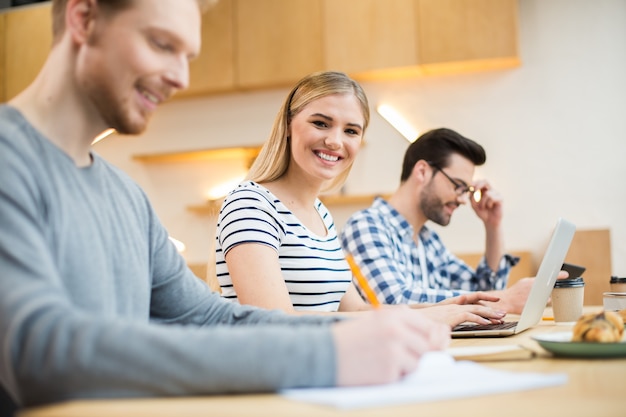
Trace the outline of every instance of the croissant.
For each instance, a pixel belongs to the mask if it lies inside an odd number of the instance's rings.
[[[577,342],[593,342],[608,343],[621,341],[624,330],[624,322],[621,316],[614,312],[605,311],[598,313],[586,314],[580,317],[573,328],[573,336],[572,341]]]

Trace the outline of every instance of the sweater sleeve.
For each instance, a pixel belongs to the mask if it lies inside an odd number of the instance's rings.
[[[34,405],[76,398],[190,395],[273,391],[284,387],[329,386],[334,384],[334,356],[330,332],[326,326],[290,326],[258,317],[260,323],[254,326],[218,324],[203,328],[125,321],[83,314],[67,305],[60,292],[49,287],[32,283],[24,286],[15,286],[9,290],[3,285],[1,298],[2,354],[0,369],[3,384],[21,405]],[[258,312],[233,308],[231,319],[250,322]]]

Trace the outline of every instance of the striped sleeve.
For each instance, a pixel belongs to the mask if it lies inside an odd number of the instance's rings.
[[[224,255],[232,248],[243,243],[258,243],[267,245],[272,247],[277,251],[286,232],[273,214],[277,211],[274,203],[271,199],[270,195],[259,190],[239,187],[230,194],[224,202],[219,215],[216,234]]]

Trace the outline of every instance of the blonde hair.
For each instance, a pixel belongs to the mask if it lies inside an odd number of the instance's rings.
[[[269,139],[264,144],[258,156],[249,171],[247,179],[260,183],[273,181],[283,176],[288,168],[291,155],[290,141],[288,136],[290,121],[307,105],[313,101],[326,96],[336,94],[353,94],[360,103],[364,119],[363,135],[368,125],[370,118],[369,105],[366,95],[361,86],[342,72],[327,71],[312,73],[300,80],[287,96],[275,119]],[[344,172],[324,186],[322,192],[339,188],[347,180],[352,164]]]

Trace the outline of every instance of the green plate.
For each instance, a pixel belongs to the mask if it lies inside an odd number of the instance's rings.
[[[584,358],[609,358],[626,357],[626,333],[621,342],[609,343],[579,342],[572,342],[572,331],[566,332],[549,333],[540,335],[532,336],[533,339],[538,342],[540,346],[557,356]]]

